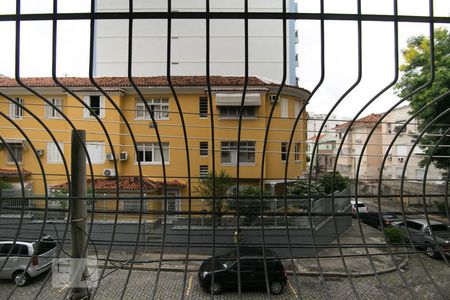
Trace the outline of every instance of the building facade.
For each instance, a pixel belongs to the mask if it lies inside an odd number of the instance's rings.
[[[3,141],[0,150],[0,177],[19,188],[19,175],[23,176],[26,189],[31,190],[33,195],[43,196],[47,186],[49,193],[66,193],[68,179],[63,164],[65,158],[70,169],[71,134],[72,128],[67,121],[55,108],[60,109],[76,128],[87,130],[86,145],[94,173],[92,178],[88,167],[88,188],[106,197],[114,198],[118,178],[120,192],[129,196],[139,196],[141,184],[148,200],[145,204],[145,210],[188,211],[188,166],[194,191],[199,179],[211,173],[214,155],[216,171],[224,170],[231,178],[236,178],[238,129],[238,122],[244,82],[243,77],[211,77],[213,107],[211,112],[208,97],[206,78],[199,76],[172,77],[176,98],[172,92],[165,77],[147,77],[135,78],[139,93],[131,85],[127,78],[105,77],[95,79],[106,93],[107,97],[94,87],[87,78],[62,78],[61,81],[77,98],[60,88],[49,78],[34,78],[24,79],[25,84],[44,97],[49,103],[23,88],[13,79],[0,78],[0,86],[9,99],[1,97],[0,110],[5,116],[0,121]],[[279,101],[274,101],[279,85],[250,76],[244,104],[239,158],[240,162],[240,179],[251,184],[259,183],[262,169],[264,183],[271,185],[283,182],[287,156],[287,145],[296,117],[309,94],[306,90],[292,86],[284,86]],[[296,178],[305,172],[306,165],[306,116],[302,116],[295,130],[289,161],[288,178]],[[273,104],[275,108],[268,136],[264,166],[262,162],[265,131],[269,121],[269,114]],[[125,210],[139,211],[140,201],[122,201],[118,208]],[[40,119],[54,135],[63,154],[59,152],[55,142],[36,119]],[[112,210],[116,207],[115,201],[101,202],[97,206]],[[189,167],[181,117],[185,120],[189,157]],[[212,150],[211,116],[214,122],[214,138],[215,154]],[[200,200],[193,200],[192,210],[203,209]],[[141,94],[154,115],[155,123],[143,100]],[[16,128],[14,124],[25,132],[30,141]],[[141,166],[143,179],[141,183],[138,162]],[[168,196],[164,202],[164,188]],[[131,133],[126,125],[125,118],[131,129]],[[103,129],[97,118],[103,123]]]
[[[135,20],[133,24],[133,53],[132,63],[134,76],[158,76],[167,74],[167,40],[170,35],[171,48],[170,66],[172,75],[206,75],[206,23],[204,19],[173,19],[171,23],[171,33],[167,31],[167,19],[147,19],[145,20]],[[248,29],[249,75],[263,77],[280,83],[283,78],[283,65],[286,69],[286,82],[292,85],[297,85],[296,70],[298,58],[296,54],[297,34],[295,27],[295,20],[288,20],[286,36],[287,50],[286,65],[283,64],[283,26],[281,20],[266,19],[248,20]],[[211,18],[210,23],[210,74],[225,76],[245,76],[245,46],[244,21],[240,19],[225,19]],[[126,76],[128,68],[128,20],[98,20],[96,24],[95,37],[95,72],[97,76]],[[282,0],[252,0],[248,2],[248,12],[282,12]],[[172,1],[172,12],[206,12],[206,1],[190,0]],[[129,12],[128,0],[96,0],[96,8],[97,12]],[[167,12],[168,1],[158,0],[150,1],[134,0],[134,12]],[[231,0],[225,1],[210,1],[210,12],[244,12],[244,1]],[[286,0],[286,8],[288,12],[297,12],[295,0]]]

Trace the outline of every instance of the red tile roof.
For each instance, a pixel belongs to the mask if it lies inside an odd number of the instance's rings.
[[[6,177],[19,176],[19,173],[17,169],[15,168],[10,168],[12,169],[6,168],[0,168],[0,177]],[[23,169],[20,169],[22,177],[23,176],[28,176],[32,174],[32,172],[22,168]]]
[[[139,191],[141,184],[140,177],[136,176],[130,177],[122,177],[122,176],[118,178],[119,184],[119,190],[124,191]],[[94,186],[95,190],[108,191],[116,191],[116,178],[103,178],[101,179],[94,179]],[[143,190],[148,191],[154,191],[162,189],[164,185],[164,182],[145,178],[143,178]],[[167,187],[183,187],[186,185],[178,180],[174,180],[170,181],[167,181]],[[58,189],[63,188],[67,189],[68,185],[66,181],[66,183],[53,186],[52,188]],[[87,188],[92,188],[91,179],[87,179]]]
[[[382,115],[380,114],[375,114],[373,113],[369,115],[356,120],[352,125],[352,128],[367,126],[371,126],[375,123],[379,121]],[[351,123],[351,121],[349,121],[338,125],[334,128],[335,130],[346,129]]]
[[[192,86],[203,87],[207,86],[207,76],[172,76],[171,79],[173,85],[177,87],[188,87]],[[166,76],[155,76],[153,77],[132,77],[138,87],[168,87],[169,84]],[[210,81],[212,86],[244,86],[245,81],[245,77],[233,76],[210,76]],[[132,87],[127,77],[96,77],[95,80],[98,85],[102,87]],[[27,87],[58,87],[51,77],[34,77],[32,78],[21,78],[21,80]],[[94,87],[89,78],[73,77],[63,77],[58,79],[65,87]],[[248,86],[280,86],[278,84],[261,80],[257,77],[252,76],[248,78]],[[0,78],[0,87],[21,87],[15,79],[6,77],[7,78]],[[296,86],[285,85],[288,87],[302,89]]]
[[[323,139],[324,137],[325,139],[326,134],[323,134],[318,137],[320,138],[317,138],[317,135],[315,135],[308,139],[308,141],[314,141],[314,143],[317,139],[319,141]]]

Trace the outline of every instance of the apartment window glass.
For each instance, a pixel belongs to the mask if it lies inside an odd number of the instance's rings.
[[[10,102],[9,107],[9,114],[11,118],[22,118],[23,116],[23,110],[21,106],[15,104]],[[18,103],[22,105],[24,104],[24,100],[21,98],[15,98],[15,99]]]
[[[141,210],[141,200],[139,199],[127,199],[127,197],[124,197],[124,199],[120,201],[122,201],[122,206],[124,211],[129,212],[140,212]],[[147,201],[144,197],[142,205],[142,211],[147,211]],[[141,195],[137,195],[135,196],[139,196]]]
[[[300,159],[300,143],[295,143],[294,148],[294,159],[295,161],[299,161]]]
[[[153,98],[151,99],[147,99],[145,100],[149,108],[153,113],[153,117],[157,120],[163,120],[169,118],[169,99],[157,98]],[[137,99],[136,104],[136,119],[143,119],[150,120],[151,118],[150,113],[146,107],[144,102],[140,99]]]
[[[45,105],[45,114],[46,118],[62,118],[61,114],[56,110],[58,109],[62,111],[63,107],[63,99],[59,98],[52,98],[54,99],[49,99],[49,102],[53,105],[51,105],[47,103]]]
[[[105,110],[104,97],[97,95],[92,95],[88,96],[85,96],[84,100],[86,104],[90,109],[90,110],[86,108],[84,110],[84,117],[89,118],[87,117],[92,117],[97,116],[101,118],[105,117]]]
[[[281,159],[282,161],[286,161],[287,157],[287,144],[286,142],[282,142],[281,145]]]
[[[57,147],[55,143],[51,142],[47,144],[47,162],[50,163],[62,163],[63,160],[62,159],[61,153],[59,152]],[[62,143],[58,143],[62,151],[64,151]]]
[[[208,177],[208,165],[200,165],[200,177]]]
[[[143,163],[162,163],[161,151],[158,143],[138,143],[138,150],[136,160]],[[169,143],[162,143],[162,148],[164,159],[164,163],[169,163],[170,159],[169,158]]]
[[[200,142],[200,156],[207,156],[208,154],[208,142]]]
[[[237,164],[237,154],[238,142],[221,142],[221,162],[227,164]],[[255,141],[241,141],[240,145],[239,158],[240,163],[255,163]]]
[[[297,118],[299,116],[301,109],[301,103],[299,101],[295,101],[295,117]]]
[[[22,163],[23,155],[23,147],[21,143],[10,143],[9,145],[11,149],[12,153],[11,154],[8,150],[8,161],[9,163],[13,163],[15,162],[14,158],[16,159],[18,163]]]
[[[219,110],[220,117],[229,118],[239,118],[241,106],[221,106],[220,105]],[[251,117],[255,117],[256,107],[254,106],[246,106],[242,107],[242,117],[247,118]]]
[[[88,154],[93,164],[101,164],[105,162],[105,146],[104,142],[87,142],[86,145],[88,152]]]
[[[288,118],[288,99],[284,98],[282,98],[280,102],[280,109],[281,113],[280,117],[283,118]]]
[[[201,118],[205,118],[208,117],[208,104],[207,97],[200,97],[199,100],[199,114]]]

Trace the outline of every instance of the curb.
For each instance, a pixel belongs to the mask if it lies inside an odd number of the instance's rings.
[[[349,277],[349,276],[353,278],[374,276],[376,272],[369,272],[349,273],[349,274],[342,272],[322,272],[323,277]],[[381,270],[377,270],[377,274],[384,274],[396,271],[398,268],[402,268],[409,263],[409,258],[407,255],[404,260],[395,267],[388,268]],[[321,272],[295,272],[295,273],[291,270],[287,270],[287,274],[290,276],[294,276],[294,274],[298,276],[309,277],[317,277],[321,276]],[[184,267],[161,267],[159,271],[166,272],[177,272],[184,273],[185,271]],[[133,270],[144,271],[158,271],[157,267],[151,267],[133,266]],[[120,269],[129,270],[130,268],[125,266],[123,267],[117,267],[108,265],[105,269]],[[187,272],[197,272],[198,270],[191,267],[186,269]]]

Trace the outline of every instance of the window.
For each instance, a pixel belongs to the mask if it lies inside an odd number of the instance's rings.
[[[141,200],[139,199],[128,199],[125,196],[123,200],[121,200],[123,210],[127,212],[140,212],[141,210]],[[147,201],[145,197],[143,200],[142,207],[142,211],[147,211]],[[135,195],[138,197],[141,195]]]
[[[208,165],[200,165],[200,177],[208,177]]]
[[[58,150],[55,143],[51,142],[47,144],[47,163],[62,163],[62,158],[61,154]],[[62,151],[64,151],[63,144],[61,143],[59,143],[59,145]]]
[[[101,164],[105,162],[105,147],[104,142],[87,142],[86,146],[88,151],[88,154],[93,164]]]
[[[287,157],[287,144],[289,143],[283,142],[281,144],[281,159],[282,161],[286,161]]]
[[[220,117],[231,118],[239,118],[241,106],[221,106],[220,105],[219,110]],[[254,106],[246,106],[242,107],[242,117],[247,118],[251,117],[255,117],[256,107]]]
[[[300,143],[295,143],[294,148],[294,159],[295,161],[299,161],[300,159]]]
[[[23,147],[21,143],[10,143],[9,145],[11,149],[12,153],[11,154],[8,150],[8,161],[9,163],[13,163],[15,162],[14,158],[16,159],[18,163],[22,163],[23,151]]]
[[[288,118],[288,99],[284,98],[282,98],[280,102],[280,117],[283,118]]]
[[[138,149],[136,160],[143,163],[158,163],[158,164],[162,163],[161,151],[158,143],[140,143],[137,145]],[[164,159],[164,163],[168,164],[170,160],[169,157],[169,143],[162,143],[162,148]]]
[[[200,156],[207,156],[208,154],[208,142],[200,142]]]
[[[301,105],[300,101],[295,101],[295,117],[297,118],[299,116],[301,109]]]
[[[221,142],[221,162],[225,164],[237,164],[237,150],[238,142]],[[241,141],[240,146],[239,157],[240,163],[255,163],[255,142],[251,141]]]
[[[9,114],[11,118],[22,118],[23,116],[23,111],[22,107],[19,106],[14,103],[10,103],[9,106]],[[22,105],[24,104],[24,100],[21,98],[15,98],[15,99],[18,103]]]
[[[104,97],[97,95],[91,95],[89,96],[85,96],[84,98],[84,102],[88,105],[91,110],[90,110],[86,108],[84,110],[84,116],[85,118],[94,117],[95,115],[101,118],[105,117]]]
[[[169,100],[160,98],[153,98],[151,99],[147,99],[145,100],[148,106],[153,113],[153,117],[158,120],[169,119]],[[146,107],[144,102],[140,99],[136,99],[136,119],[141,119],[150,120],[151,118],[150,113]]]
[[[204,118],[208,117],[208,104],[207,97],[200,97],[199,100],[199,112],[200,118]]]
[[[45,105],[45,114],[46,118],[53,118],[58,119],[62,118],[61,114],[55,109],[55,107],[62,111],[63,107],[63,99],[59,98],[51,98],[53,99],[49,99],[49,102],[53,105],[49,105],[47,102]]]

